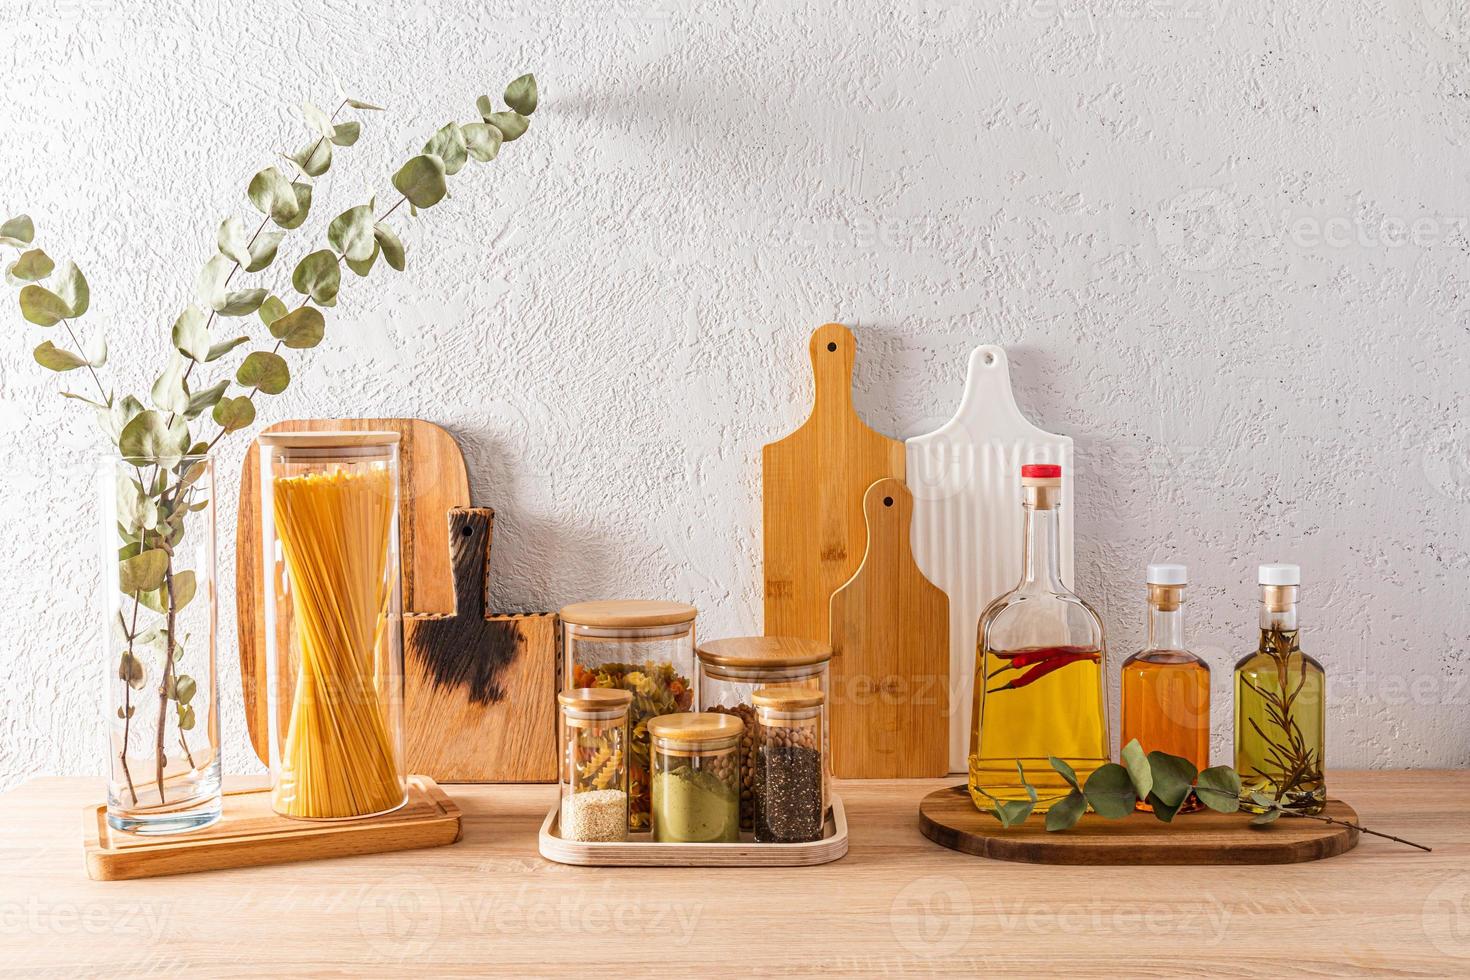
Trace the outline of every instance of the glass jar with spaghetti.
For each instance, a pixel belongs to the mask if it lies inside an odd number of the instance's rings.
[[[697,651],[699,710],[731,714],[741,718],[745,725],[741,796],[741,828],[753,830],[755,812],[754,783],[754,741],[756,730],[753,693],[764,686],[798,687],[821,693],[820,715],[822,742],[824,813],[828,798],[825,762],[828,757],[827,728],[827,692],[831,649],[827,644],[804,638],[788,637],[736,637],[699,643]]]
[[[645,833],[651,826],[650,744],[646,725],[652,717],[690,711],[695,701],[694,664],[694,626],[697,609],[683,603],[648,600],[611,600],[574,603],[560,609],[565,659],[562,688],[614,688],[627,690],[634,696],[629,710],[630,737],[628,762],[630,830]]]
[[[753,693],[755,722],[754,751],[755,824],[754,837],[758,843],[805,843],[823,839],[825,815],[823,787],[825,764],[823,710],[825,700],[821,691],[803,687],[763,687]]]
[[[390,812],[405,803],[403,657],[398,505],[399,491],[398,434],[391,432],[266,433],[259,437],[270,766],[273,809],[287,817],[328,820],[360,817]]]
[[[653,718],[647,725],[651,738],[652,772],[652,827],[655,842],[694,843],[739,842],[739,805],[740,742],[744,726],[738,717],[708,713],[681,713]]]
[[[627,750],[628,710],[633,698],[627,690],[607,688],[580,688],[559,693],[561,731],[559,836],[565,840],[585,842],[625,841],[628,836]]]

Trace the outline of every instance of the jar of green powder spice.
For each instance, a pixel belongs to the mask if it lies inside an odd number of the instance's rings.
[[[738,717],[711,713],[681,713],[656,717],[647,723],[652,749],[652,822],[655,841],[697,843],[739,841],[740,745],[744,725]]]

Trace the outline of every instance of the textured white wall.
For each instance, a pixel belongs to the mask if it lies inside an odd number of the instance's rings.
[[[453,199],[405,226],[410,272],[347,282],[323,347],[293,361],[294,387],[263,405],[265,419],[338,414],[421,416],[448,425],[466,449],[476,502],[498,508],[495,597],[504,608],[540,609],[599,594],[670,595],[697,602],[707,637],[760,628],[758,447],[800,424],[810,395],[805,334],[829,318],[853,324],[860,340],[858,406],[872,425],[899,436],[930,429],[956,406],[967,350],[994,341],[1011,351],[1020,404],[1041,425],[1077,439],[1078,588],[1103,611],[1116,661],[1139,646],[1144,563],[1177,556],[1194,568],[1193,635],[1216,671],[1216,760],[1227,760],[1230,666],[1255,640],[1254,564],[1275,558],[1303,564],[1305,642],[1332,677],[1329,764],[1340,766],[1470,765],[1466,576],[1470,571],[1470,198],[1466,195],[1470,22],[1451,1],[1009,0],[990,4],[707,0],[296,4],[9,0],[0,11],[0,212],[31,212],[51,253],[75,257],[93,281],[92,326],[106,326],[125,387],[146,387],[221,218],[241,207],[247,177],[303,138],[295,106],[332,99],[335,80],[393,111],[365,119],[365,135],[322,183],[313,227],[373,189],[441,123],[524,69],[538,72],[544,99],[531,133],[486,170],[456,179]],[[8,297],[0,353],[1,544],[8,625],[0,673],[0,786],[34,773],[99,771],[93,496],[83,460],[96,443],[91,423],[29,358],[42,331],[21,321]],[[228,768],[249,766],[234,661],[232,519],[243,438],[223,443],[221,660]]]

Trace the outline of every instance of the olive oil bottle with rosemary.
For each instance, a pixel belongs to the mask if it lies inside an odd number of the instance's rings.
[[[993,601],[981,616],[977,641],[977,662],[968,787],[977,808],[992,809],[998,801],[1036,800],[1035,812],[1043,812],[1067,795],[1072,787],[1047,760],[1054,755],[1071,766],[1079,783],[1109,759],[1104,633],[1098,614],[1061,581],[1057,524],[1061,490],[1061,466],[1034,463],[1021,468],[1024,513],[1023,574],[1016,588]]]
[[[1319,812],[1327,801],[1322,761],[1325,738],[1325,673],[1319,663],[1301,651],[1297,615],[1300,568],[1290,564],[1260,565],[1258,580],[1262,590],[1259,649],[1240,660],[1235,669],[1235,767],[1241,777],[1245,799],[1253,793],[1264,794],[1287,808],[1307,813]],[[1247,809],[1263,809],[1249,804]]]

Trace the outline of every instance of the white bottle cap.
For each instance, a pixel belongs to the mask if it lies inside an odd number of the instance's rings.
[[[1295,564],[1272,563],[1260,565],[1258,571],[1258,584],[1273,586],[1299,586],[1301,578],[1300,567]]]
[[[1188,584],[1187,571],[1187,566],[1180,564],[1173,564],[1164,563],[1147,565],[1146,584],[1157,585],[1183,586]]]

